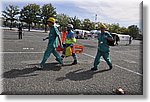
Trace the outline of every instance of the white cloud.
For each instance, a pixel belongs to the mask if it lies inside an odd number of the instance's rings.
[[[102,18],[100,19],[104,19],[104,16],[106,16],[112,19],[119,20],[126,20],[128,21],[139,20],[139,8],[140,10],[139,6],[140,2],[129,0],[131,1],[113,0],[104,0],[106,1],[98,0],[94,0],[90,1],[92,0],[85,2],[83,2],[83,0],[81,1],[75,1],[75,4],[80,8],[84,9],[89,12],[95,14],[96,14],[100,17]]]
[[[82,1],[77,0],[79,1],[74,1],[76,5],[77,6],[92,14],[96,14],[98,15],[97,18],[98,16],[98,21],[100,21],[109,22],[106,20],[112,21],[125,22],[138,23],[140,19],[140,11],[139,13],[140,8],[139,5],[141,1],[139,0],[129,0],[131,1],[127,0],[126,1],[118,0],[90,0],[91,1],[87,0],[89,1],[81,0]]]
[[[14,0],[10,2],[29,2],[29,3],[32,2],[38,3],[43,2],[63,2],[63,0]],[[9,0],[1,0],[1,2],[9,2],[11,1]],[[66,0],[64,0],[64,1],[65,1]]]

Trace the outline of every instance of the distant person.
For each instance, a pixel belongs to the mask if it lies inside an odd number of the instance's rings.
[[[58,39],[60,43],[61,48],[62,46],[61,40],[59,32],[57,28],[54,24],[55,23],[55,19],[51,17],[47,20],[47,22],[50,29],[49,35],[50,36],[42,40],[50,39],[49,40],[48,45],[43,57],[42,62],[41,62],[39,67],[38,68],[39,70],[43,69],[43,68],[45,64],[45,63],[51,54],[52,52],[53,54],[56,58],[56,62],[57,61],[61,64],[63,65],[63,62],[61,57],[57,51],[56,52],[56,47],[58,47]]]
[[[120,40],[119,36],[117,35],[115,35],[116,39],[116,45],[118,45],[118,43]]]
[[[75,33],[74,35],[73,29],[73,25],[72,24],[68,24],[67,29],[68,33],[67,33],[65,45],[66,45],[64,48],[63,53],[61,57],[64,58],[65,57],[66,49],[66,48],[70,46],[72,50],[72,56],[74,60],[72,64],[73,65],[77,64],[77,56],[75,52],[75,48],[74,45],[76,42]]]
[[[22,39],[22,28],[21,24],[19,24],[18,31],[19,32],[18,37],[20,39]]]
[[[87,32],[84,32],[84,39],[88,39],[88,35]]]
[[[76,37],[78,40],[79,36],[79,31],[76,31]]]
[[[67,27],[64,27],[62,30],[62,43],[64,47],[65,45],[65,44],[67,33]]]
[[[129,40],[129,46],[132,42],[132,37],[130,35]]]
[[[106,31],[107,27],[103,24],[101,24],[100,27],[101,32],[98,36],[98,47],[97,54],[94,61],[94,67],[90,69],[94,71],[97,70],[98,70],[98,64],[100,63],[100,59],[102,55],[104,59],[106,61],[109,66],[109,69],[112,69],[113,65],[112,67],[112,64],[109,53],[110,51],[109,44],[108,46],[108,41],[113,41],[113,38],[110,33]]]

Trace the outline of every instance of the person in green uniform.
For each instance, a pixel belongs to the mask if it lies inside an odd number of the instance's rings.
[[[63,61],[61,57],[57,51],[56,52],[56,47],[58,47],[58,39],[60,43],[61,48],[62,46],[63,48],[61,41],[60,34],[57,28],[54,24],[55,23],[55,19],[51,17],[47,20],[48,25],[50,29],[50,32],[48,37],[42,40],[44,40],[48,39],[49,40],[47,48],[45,52],[42,60],[39,67],[37,68],[39,69],[43,69],[45,63],[51,54],[52,52],[53,54],[56,58],[56,62],[57,61],[61,64],[63,65]]]
[[[99,66],[101,56],[103,56],[104,59],[107,63],[109,67],[109,69],[112,69],[112,63],[109,55],[110,49],[108,43],[108,41],[113,41],[113,37],[111,36],[109,32],[106,31],[107,27],[105,26],[107,25],[101,24],[100,28],[101,32],[98,36],[98,48],[96,57],[94,61],[94,67],[90,69],[93,70],[98,70],[98,64]]]

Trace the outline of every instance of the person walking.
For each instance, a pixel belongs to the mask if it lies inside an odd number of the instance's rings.
[[[63,65],[63,62],[61,57],[57,51],[56,52],[56,47],[58,47],[58,39],[60,43],[61,48],[62,46],[63,48],[61,41],[60,34],[57,28],[54,24],[55,24],[55,19],[52,17],[50,17],[47,21],[47,23],[50,29],[49,36],[46,38],[42,40],[44,40],[48,39],[49,40],[47,48],[45,52],[42,60],[39,67],[37,68],[41,70],[42,69],[43,69],[45,63],[51,54],[52,52],[53,54],[56,58],[56,62],[57,61],[61,64]]]
[[[101,56],[103,56],[104,59],[107,63],[109,67],[109,69],[112,69],[113,65],[112,67],[112,63],[109,55],[110,49],[108,43],[108,41],[113,41],[113,38],[110,33],[105,30],[107,29],[106,25],[102,24],[100,26],[101,33],[98,35],[98,47],[97,54],[94,61],[94,67],[90,69],[94,71],[97,70],[98,70],[98,64],[99,66]]]
[[[65,57],[66,49],[66,48],[70,46],[72,51],[72,55],[74,60],[72,64],[73,65],[77,64],[77,56],[75,52],[75,48],[74,45],[76,42],[76,40],[74,32],[72,31],[73,29],[73,25],[72,24],[68,24],[67,29],[68,32],[66,38],[65,46],[61,57],[64,58]]]
[[[129,40],[129,46],[132,42],[132,38],[133,39],[130,35]]]
[[[19,32],[18,37],[20,39],[22,39],[22,28],[21,24],[19,24],[18,31]]]
[[[62,41],[63,47],[65,47],[65,43],[67,34],[68,32],[67,31],[67,27],[64,27],[62,30]]]
[[[118,45],[118,43],[120,40],[120,39],[118,35],[114,35],[116,36],[116,45]]]

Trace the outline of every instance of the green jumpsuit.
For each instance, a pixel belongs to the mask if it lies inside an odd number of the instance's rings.
[[[58,40],[59,32],[56,26],[53,26],[50,30],[49,37],[48,38],[49,40],[47,48],[44,54],[44,56],[42,62],[40,64],[42,67],[44,65],[46,61],[49,57],[52,52],[53,54],[56,58],[57,61],[61,64],[63,64],[63,62],[59,54],[56,50],[56,47],[58,47]]]
[[[94,68],[97,69],[97,67],[100,62],[100,59],[102,55],[104,59],[105,60],[111,69],[112,65],[111,60],[109,54],[110,50],[107,40],[107,38],[109,38],[113,39],[109,32],[104,31],[106,32],[101,32],[98,37],[98,48],[96,57],[94,61]]]

